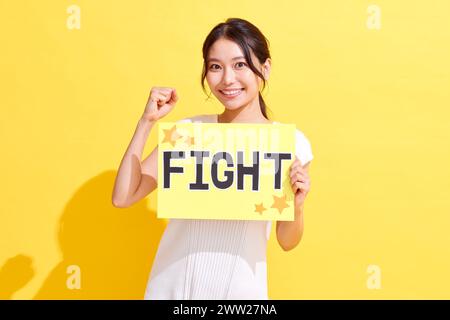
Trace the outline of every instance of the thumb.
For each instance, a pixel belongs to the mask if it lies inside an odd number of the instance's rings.
[[[176,91],[176,89],[173,89],[171,92],[171,96],[169,101],[167,102],[172,105],[176,103],[179,99],[179,97]]]

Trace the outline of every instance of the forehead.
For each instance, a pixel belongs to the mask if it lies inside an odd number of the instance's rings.
[[[235,58],[240,57],[244,57],[244,54],[240,47],[234,42],[230,40],[221,38],[214,43],[210,48],[208,55],[208,61],[219,61],[226,62],[231,61]]]

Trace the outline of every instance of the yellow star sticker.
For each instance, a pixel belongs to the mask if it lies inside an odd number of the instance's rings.
[[[268,209],[264,208],[263,203],[259,204],[255,204],[255,212],[259,212],[257,213],[262,214],[263,212],[264,211]]]
[[[273,206],[272,204],[271,208],[275,208],[278,209],[280,214],[281,214],[283,210],[289,206],[286,202],[286,195],[285,195],[282,197],[276,197],[278,196],[273,195],[274,201]]]
[[[194,137],[190,137],[188,136],[185,141],[185,143],[189,146],[191,146],[195,144]]]
[[[166,142],[170,143],[174,147],[177,140],[182,137],[182,136],[177,133],[179,132],[176,132],[176,127],[175,125],[170,129],[169,130],[163,129],[165,135],[163,140],[162,143]]]

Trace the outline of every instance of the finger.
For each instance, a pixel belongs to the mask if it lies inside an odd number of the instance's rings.
[[[178,100],[179,98],[177,94],[176,89],[173,89],[171,93],[170,99],[169,99],[168,103],[171,104],[175,104]]]
[[[296,158],[291,165],[291,169],[292,169],[296,168],[300,166],[301,168],[301,163],[297,157]]]
[[[157,111],[157,110],[156,106],[160,106],[164,105],[167,100],[167,98],[164,94],[157,92],[159,93],[153,93],[151,99],[155,104],[155,111]]]
[[[159,100],[159,101],[161,104],[165,104],[170,98],[170,94],[169,96],[167,93],[161,92],[158,94]]]
[[[164,87],[163,87],[159,90],[167,96],[170,97],[172,94],[174,90],[174,88]]]
[[[157,93],[159,93],[166,97],[167,100],[169,100],[171,96],[171,90],[162,89]]]
[[[291,179],[304,182],[305,181],[309,179],[309,177],[307,175],[303,174],[297,172],[297,173],[292,176]]]
[[[290,173],[297,172],[299,171],[300,168],[300,171],[302,167],[300,166],[302,165],[293,164],[293,165],[290,169]]]
[[[297,181],[300,182],[306,183],[308,180],[308,178],[304,176],[300,175],[296,175],[290,178],[291,185],[292,184]]]
[[[170,92],[175,89],[172,87],[160,87],[160,89],[167,92]]]
[[[293,188],[295,194],[298,190],[303,191],[301,190],[306,190],[307,188],[306,184],[301,182],[294,182],[296,183],[292,184],[292,188]]]
[[[172,104],[178,101],[178,96],[175,88],[163,87],[161,89],[160,87],[160,92],[166,96],[167,98],[167,100],[166,100],[168,104]]]
[[[305,177],[309,176],[308,175],[307,172],[306,172],[303,170],[301,170],[297,168],[298,169],[291,170],[290,175],[289,173],[290,178],[291,178],[297,174],[299,174]]]
[[[294,194],[298,192],[297,191],[301,189],[300,187],[301,187],[299,184],[299,182],[295,182],[297,183],[293,183],[292,186],[292,187]]]

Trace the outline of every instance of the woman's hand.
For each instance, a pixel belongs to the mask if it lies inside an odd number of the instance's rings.
[[[176,88],[162,87],[152,87],[145,110],[142,118],[149,121],[156,121],[162,118],[170,112],[174,107],[179,98],[176,92]]]
[[[302,167],[300,162],[297,156],[290,168],[290,180],[292,189],[295,196],[294,201],[295,209],[302,207],[304,203],[306,196],[310,189],[310,180],[308,172]]]

